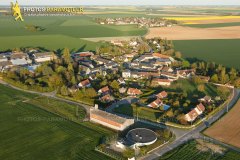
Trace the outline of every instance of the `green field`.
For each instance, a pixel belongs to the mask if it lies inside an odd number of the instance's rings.
[[[205,24],[187,24],[183,26],[186,26],[199,28],[211,28],[224,27],[239,26],[240,26],[240,22],[233,22],[231,23],[219,23]]]
[[[240,153],[236,152],[232,150],[228,150],[222,155],[218,153],[211,154],[213,153],[209,150],[205,152],[201,151],[196,148],[196,141],[191,141],[167,153],[160,158],[160,160],[236,160],[240,158]]]
[[[147,30],[145,29],[140,29],[133,25],[114,26],[112,25],[102,25],[95,23],[95,19],[94,15],[88,16],[82,15],[84,16],[60,17],[25,17],[25,22],[17,22],[13,20],[13,17],[7,16],[0,16],[0,50],[5,50],[14,48],[19,47],[43,47],[49,49],[57,49],[61,48],[66,47],[73,49],[77,49],[83,48],[83,50],[91,50],[95,49],[96,43],[80,39],[83,38],[108,37],[133,36],[137,36],[146,34]],[[30,31],[26,29],[26,25],[40,26],[44,29],[41,31]]]
[[[240,69],[240,65],[239,61],[240,57],[239,50],[240,52],[240,39],[230,39],[226,40],[184,40],[174,41],[175,49],[179,51],[183,54],[184,57],[191,58],[196,58],[202,60],[211,61],[222,64],[228,67],[234,67],[238,69]]]
[[[43,160],[62,159],[80,159],[84,160],[89,159],[89,160],[96,159],[107,159],[109,158],[93,150],[99,142],[102,136],[112,134],[113,132],[88,122],[80,123],[75,123],[62,118],[40,108],[44,108],[57,113],[58,114],[64,113],[64,116],[71,118],[71,115],[74,115],[73,110],[75,110],[75,106],[49,99],[49,102],[45,97],[45,101],[40,97],[22,92],[0,85],[0,140],[0,159],[16,160],[19,159],[30,160],[35,159]],[[84,117],[82,110],[80,108],[78,113],[83,115],[78,118],[81,119]]]

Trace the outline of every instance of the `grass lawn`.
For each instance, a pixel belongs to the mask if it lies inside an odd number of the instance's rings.
[[[168,92],[181,92],[179,93],[186,92],[188,95],[190,99],[194,94],[198,94],[199,95],[196,84],[190,80],[186,79],[182,79],[177,81],[176,81],[172,83],[169,87],[164,87],[163,85],[163,89],[167,91]],[[217,87],[208,83],[205,83],[204,86],[205,86],[205,90],[203,94],[206,94],[202,96],[208,95],[212,97],[218,96],[217,95]],[[200,98],[202,98],[201,96]]]
[[[94,151],[95,146],[98,145],[99,141],[102,136],[112,134],[113,132],[94,124],[88,122],[82,123],[75,123],[67,120],[38,107],[41,107],[57,113],[70,118],[75,115],[75,106],[53,100],[48,101],[52,104],[49,105],[47,99],[43,100],[41,97],[37,98],[38,96],[11,89],[7,87],[0,85],[0,140],[0,159],[7,159],[11,160],[22,159],[26,160],[39,159],[79,159],[85,160],[88,159],[110,159],[106,156]],[[84,114],[80,108],[79,114],[83,114],[78,119],[82,119]]]
[[[191,141],[187,143],[186,143],[167,153],[160,158],[160,160],[187,160],[185,159],[192,160],[205,160],[209,159],[214,160],[234,160],[239,159],[240,155],[240,153],[237,152],[232,150],[226,150],[222,155],[218,153],[212,154],[212,153],[208,148],[208,150],[204,152],[199,150],[196,148],[198,143],[195,141]]]
[[[137,107],[134,105],[129,105],[123,104],[125,105],[120,105],[120,106],[114,109],[114,112],[127,115],[130,116],[138,117],[137,116],[139,117],[137,118],[147,119],[153,121],[157,121],[157,119],[161,116],[162,112],[163,111],[158,110],[154,110],[150,108],[144,107]]]
[[[96,43],[80,39],[83,38],[108,37],[129,36],[138,36],[143,35],[148,31],[145,29],[140,29],[133,25],[115,26],[111,25],[102,25],[95,23],[95,18],[93,14],[91,17],[83,15],[84,16],[78,16],[66,17],[62,16],[56,17],[24,17],[25,21],[23,22],[18,22],[14,21],[12,17],[6,16],[0,16],[0,23],[3,25],[0,25],[0,50],[5,50],[14,48],[19,47],[43,47],[49,49],[56,49],[66,47],[73,49],[92,50],[96,48]],[[25,29],[26,25],[30,25],[39,26],[45,29],[41,31],[30,31]]]
[[[221,64],[222,64],[228,67],[234,67],[238,69],[240,69],[240,64],[239,62],[240,56],[239,52],[240,48],[240,39],[229,39],[227,40],[184,40],[174,41],[175,49],[181,52],[185,58],[200,59],[200,60],[211,61]]]

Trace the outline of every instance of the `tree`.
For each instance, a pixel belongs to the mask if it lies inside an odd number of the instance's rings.
[[[85,95],[90,98],[95,98],[97,95],[96,91],[92,88],[87,88],[85,91]]]
[[[108,83],[106,79],[104,79],[100,84],[101,87],[106,86]]]
[[[190,66],[190,63],[188,61],[184,60],[182,63],[182,67],[187,68],[191,67]]]
[[[180,59],[182,56],[181,52],[177,51],[176,53],[175,51],[175,57]]]
[[[180,106],[180,102],[178,100],[174,102],[173,103],[174,108],[175,107],[179,107]]]
[[[194,76],[192,79],[192,81],[196,84],[198,84],[203,83],[203,82],[199,76]]]
[[[211,77],[211,81],[215,83],[218,83],[218,76],[219,75],[215,74]]]
[[[220,73],[220,78],[219,76],[220,79],[220,81],[223,85],[226,81],[226,71],[225,67],[223,67]]]
[[[124,150],[123,155],[125,158],[131,158],[135,156],[135,150],[130,148],[128,148]]]
[[[217,89],[218,96],[219,94],[221,98],[222,96],[222,99],[226,100],[228,97],[230,93],[230,90],[226,87],[218,86]]]
[[[50,87],[55,87],[63,85],[63,80],[61,76],[57,74],[53,74],[53,75],[49,77],[48,84]]]
[[[172,117],[174,116],[173,111],[171,108],[170,110],[166,112],[166,115],[171,118]]]
[[[163,137],[167,139],[171,136],[171,134],[170,130],[166,129],[164,129],[163,133]]]
[[[69,93],[68,89],[65,85],[61,87],[60,91],[61,95],[66,96],[70,95],[69,94]]]
[[[229,77],[231,81],[235,80],[236,76],[237,78],[237,73],[236,69],[232,68],[231,69],[229,73],[230,75],[230,77]]]
[[[113,81],[112,81],[110,85],[112,89],[113,88],[114,90],[118,90],[120,88],[119,83],[115,80]]]
[[[200,86],[199,84],[197,88],[199,92],[204,92],[205,90],[205,86],[202,84],[200,84]]]
[[[238,88],[240,88],[240,78],[237,78],[234,82],[234,86]]]
[[[69,65],[71,61],[71,57],[70,52],[68,48],[65,48],[63,51],[63,53],[62,57],[64,61],[64,63],[68,65],[68,63]]]

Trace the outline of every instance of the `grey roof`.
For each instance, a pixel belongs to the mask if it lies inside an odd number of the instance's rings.
[[[11,61],[13,65],[23,65],[28,64],[27,60],[23,59],[12,59]]]
[[[34,55],[36,58],[43,57],[48,57],[53,55],[53,52],[42,52],[44,53],[38,52],[40,53],[34,53]]]
[[[131,130],[127,133],[126,137],[128,141],[135,143],[146,143],[151,142],[157,139],[157,136],[155,132],[149,129],[145,128],[136,128]]]

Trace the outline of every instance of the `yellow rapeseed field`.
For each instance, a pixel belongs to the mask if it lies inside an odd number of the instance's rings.
[[[217,20],[232,19],[239,19],[240,17],[240,16],[205,16],[201,17],[166,17],[166,19],[171,19],[179,21],[190,21],[205,20]]]

